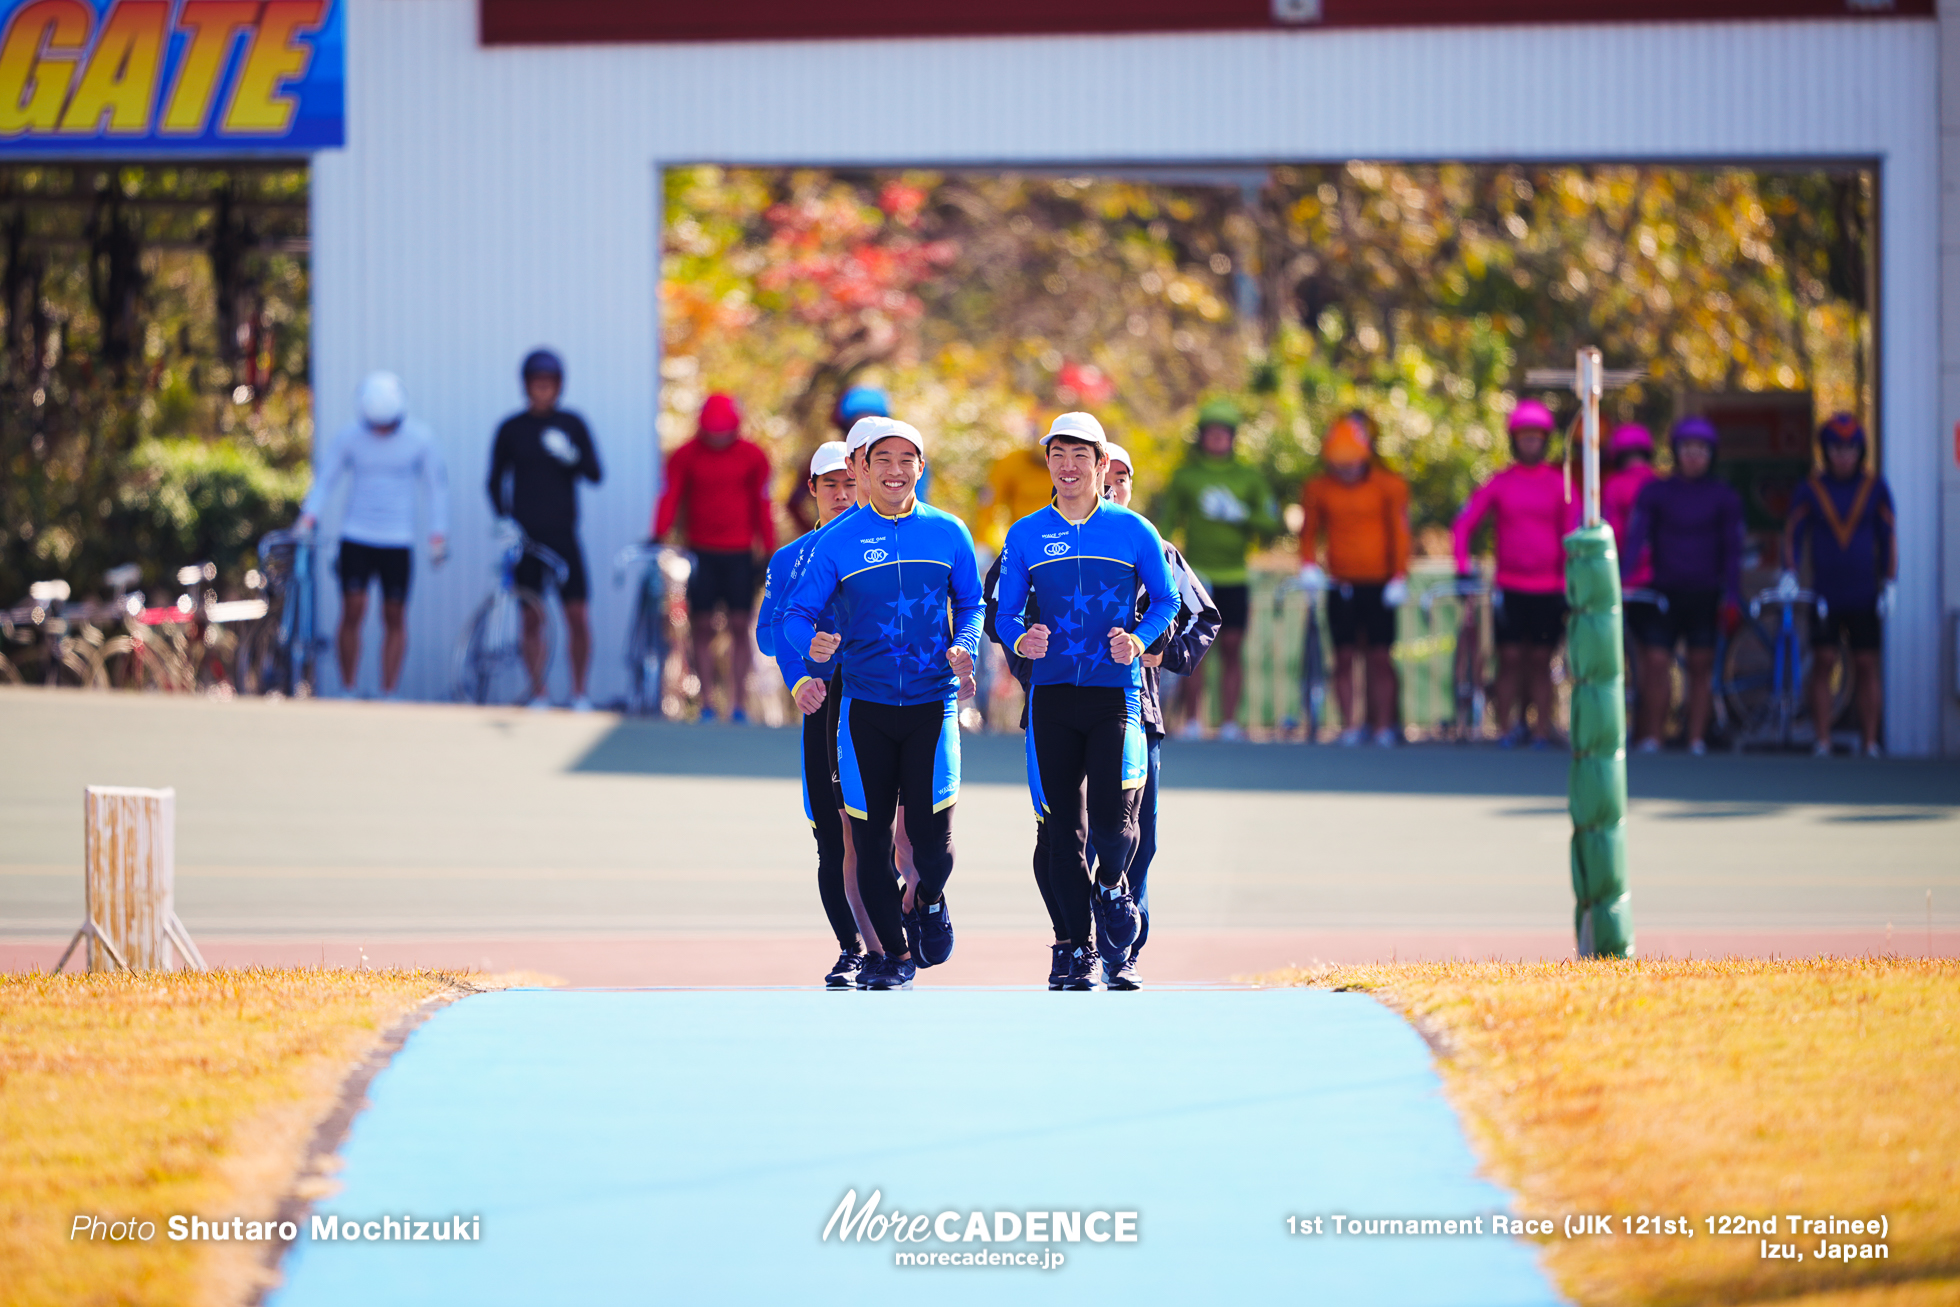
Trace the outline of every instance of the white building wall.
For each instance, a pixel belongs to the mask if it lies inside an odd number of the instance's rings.
[[[315,363],[322,433],[347,420],[358,376],[377,365],[401,371],[417,410],[445,436],[456,484],[456,556],[448,575],[423,583],[413,604],[409,693],[440,696],[456,631],[488,583],[487,503],[480,489],[491,428],[517,401],[515,363],[536,342],[560,347],[572,370],[567,401],[591,419],[607,466],[607,485],[586,496],[586,551],[596,567],[596,694],[619,692],[623,616],[604,559],[644,533],[656,475],[657,166],[663,163],[953,164],[1248,163],[1355,158],[1497,160],[1881,159],[1883,445],[1903,524],[1902,609],[1888,640],[1888,736],[1899,753],[1940,749],[1940,484],[1931,463],[1945,451],[1940,394],[1938,26],[1915,20],[1469,28],[479,49],[473,0],[350,0],[347,149],[318,157],[315,176]]]

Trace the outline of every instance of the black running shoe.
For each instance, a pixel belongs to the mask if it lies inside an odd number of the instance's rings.
[[[1094,916],[1102,939],[1107,947],[1119,951],[1127,951],[1135,941],[1141,929],[1141,917],[1125,882],[1120,882],[1113,888],[1096,887],[1093,897]]]
[[[1069,971],[1060,988],[1070,991],[1088,991],[1094,989],[1099,955],[1093,946],[1085,945],[1072,949],[1069,959]]]
[[[947,901],[943,893],[937,902],[921,906],[915,913],[915,918],[919,923],[919,936],[913,950],[915,960],[920,967],[940,965],[949,960],[954,948],[954,937]]]
[[[846,949],[841,952],[839,958],[823,979],[827,988],[844,989],[852,987],[859,973],[865,965],[864,955],[853,950]]]
[[[908,951],[912,956],[917,966],[922,967],[933,965],[923,957],[923,928],[921,911],[916,903],[912,910],[901,912],[901,924]]]
[[[873,952],[865,954],[855,978],[855,987],[861,990],[870,988],[869,981],[878,968],[884,963],[885,955]]]
[[[872,990],[912,989],[917,967],[911,959],[892,959],[887,956],[878,966],[875,974],[871,975],[865,987]]]
[[[1048,979],[1048,990],[1053,991],[1062,990],[1069,975],[1072,946],[1064,943],[1051,944],[1051,969]]]
[[[1101,961],[1104,989],[1112,991],[1131,991],[1141,989],[1133,949],[1118,957],[1104,956]]]

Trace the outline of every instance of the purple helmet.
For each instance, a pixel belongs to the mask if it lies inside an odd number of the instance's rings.
[[[1697,441],[1705,443],[1711,447],[1711,451],[1720,446],[1719,434],[1713,423],[1705,417],[1693,415],[1677,420],[1670,433],[1670,444],[1677,446],[1684,441]]]
[[[1541,402],[1535,399],[1526,398],[1519,401],[1510,415],[1507,425],[1507,432],[1514,434],[1523,430],[1534,430],[1543,432],[1548,435],[1557,430],[1557,423],[1550,410]]]
[[[1855,416],[1849,413],[1836,413],[1819,428],[1818,437],[1819,445],[1844,444],[1862,448],[1867,442],[1866,432]]]
[[[1623,424],[1613,431],[1607,445],[1607,454],[1615,459],[1631,453],[1643,453],[1651,456],[1655,447],[1653,437],[1647,428],[1638,424]]]

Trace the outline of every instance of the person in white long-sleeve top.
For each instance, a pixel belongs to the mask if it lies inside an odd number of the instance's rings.
[[[446,555],[448,496],[446,467],[429,427],[407,416],[403,385],[392,373],[376,372],[364,379],[358,393],[358,420],[340,431],[316,465],[314,482],[302,508],[299,529],[310,532],[345,482],[349,485],[335,568],[342,589],[342,611],[336,639],[342,694],[353,694],[359,671],[362,629],[370,586],[378,579],[382,592],[383,639],[381,684],[384,697],[395,694],[406,652],[405,606],[410,584],[418,498],[422,501],[432,563],[440,567]]]

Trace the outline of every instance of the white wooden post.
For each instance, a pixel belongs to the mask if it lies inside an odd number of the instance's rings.
[[[62,971],[78,943],[88,940],[87,961],[89,971],[163,969],[179,958],[201,970],[208,968],[174,910],[174,789],[159,790],[90,786],[85,789],[85,918],[54,970]]]
[[[1582,463],[1583,485],[1583,526],[1597,526],[1601,521],[1600,503],[1599,428],[1599,405],[1605,379],[1601,351],[1594,347],[1585,347],[1577,352],[1574,376],[1583,407],[1583,454]]]

